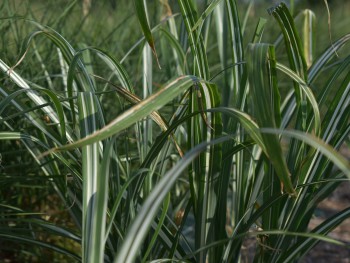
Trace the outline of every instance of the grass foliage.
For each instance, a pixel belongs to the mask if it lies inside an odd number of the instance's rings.
[[[256,244],[254,262],[296,262],[321,240],[345,246],[342,242],[330,238],[326,235],[350,216],[350,209],[346,209],[329,218],[313,229],[307,228],[318,204],[332,193],[339,183],[350,178],[349,161],[338,152],[341,147],[349,147],[350,121],[350,96],[349,53],[344,48],[350,39],[349,33],[328,42],[328,47],[322,52],[315,53],[316,34],[328,35],[328,31],[315,33],[316,16],[309,8],[293,15],[283,2],[268,9],[269,17],[256,19],[252,15],[253,0],[248,6],[234,0],[192,1],[153,1],[134,0],[132,5],[122,1],[116,3],[121,10],[131,10],[106,32],[89,14],[80,21],[81,9],[77,1],[72,1],[60,11],[60,16],[40,17],[28,2],[6,1],[1,2],[0,30],[2,34],[0,99],[2,170],[1,174],[0,237],[0,255],[21,255],[22,259],[33,260],[48,255],[56,260],[93,262],[241,262],[244,239],[255,236]],[[50,199],[55,211],[63,214],[64,222],[56,222],[45,206]],[[19,15],[15,5],[24,5],[28,12],[23,16]],[[116,43],[106,48],[106,43]]]

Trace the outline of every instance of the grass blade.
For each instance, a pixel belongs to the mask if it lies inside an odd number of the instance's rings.
[[[276,128],[280,126],[279,92],[276,86],[276,62],[273,47],[267,44],[253,44],[249,46],[248,67],[249,79],[252,96],[253,105],[255,106],[254,112],[256,116],[257,122],[260,127],[271,127]],[[290,194],[294,194],[295,193],[293,185],[290,177],[290,173],[282,153],[282,149],[279,140],[277,136],[266,136],[262,133],[262,138],[264,143],[266,152],[265,153],[269,158],[273,165],[277,175],[286,191]]]
[[[164,88],[158,92],[152,95],[148,98],[125,112],[119,116],[114,120],[100,130],[82,139],[71,144],[60,147],[53,149],[53,151],[57,151],[68,150],[84,146],[107,138],[117,133],[135,123],[141,119],[148,116],[149,114],[158,109],[173,99],[180,94],[193,85],[193,79],[196,79],[196,77],[190,76],[182,76],[172,81],[168,82]]]
[[[98,197],[98,176],[102,176],[98,174],[100,162],[99,157],[99,143],[92,143],[94,144],[85,145],[82,149],[82,163],[83,185],[83,208],[82,212],[83,214],[82,247],[82,254],[83,262],[103,262],[102,242],[98,243],[94,243],[97,241],[101,241],[101,236],[103,237],[105,233],[100,233],[101,229],[101,225],[105,222],[97,222],[98,217],[97,213],[99,208]],[[81,137],[83,138],[94,132],[98,129],[97,112],[95,100],[96,100],[95,96],[89,92],[78,93],[79,116],[81,127]]]
[[[204,150],[208,147],[208,143],[205,142],[195,147],[191,150],[170,170],[160,180],[143,204],[130,228],[121,248],[120,249],[114,261],[116,263],[120,262],[129,263],[134,262],[134,260],[138,250],[148,231],[151,226],[152,221],[164,199],[178,178],[191,162]],[[217,139],[210,142],[211,145],[224,142],[230,139],[229,137],[222,137],[224,138]]]
[[[147,16],[147,11],[144,0],[134,0],[135,9],[136,13],[138,19],[144,35],[148,43],[152,50],[154,55],[156,58],[159,68],[161,68],[159,63],[158,58],[155,47],[155,43],[153,37],[149,24]]]

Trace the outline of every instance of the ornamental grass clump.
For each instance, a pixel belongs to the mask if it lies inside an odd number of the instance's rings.
[[[215,0],[202,5],[200,1],[180,0],[175,3],[134,0],[135,21],[143,32],[139,40],[128,44],[128,50],[117,59],[112,53],[101,48],[71,42],[54,28],[69,26],[63,21],[77,14],[77,0],[71,3],[52,27],[12,14],[0,20],[0,30],[16,43],[22,43],[17,62],[10,64],[5,52],[1,56],[0,111],[2,129],[0,137],[4,157],[15,143],[18,154],[31,162],[32,168],[18,173],[6,169],[2,174],[2,193],[0,244],[10,250],[10,244],[18,243],[21,250],[33,251],[38,258],[49,249],[71,262],[240,262],[243,243],[247,237],[255,237],[256,243],[254,262],[297,262],[321,240],[346,247],[344,243],[326,235],[350,216],[350,208],[339,212],[312,229],[307,228],[318,204],[332,193],[339,183],[350,179],[349,161],[339,153],[340,147],[348,147],[350,130],[349,114],[350,96],[349,54],[342,49],[350,40],[350,33],[331,42],[326,50],[314,57],[316,15],[310,10],[304,10],[293,17],[284,2],[268,9],[269,21],[260,17],[250,38],[245,31],[252,4],[251,0],[242,22],[239,4],[234,0]],[[35,212],[15,204],[7,187],[19,181],[25,184],[24,178],[37,179],[37,186],[48,187],[58,199],[71,224],[52,223],[42,211]],[[263,31],[272,25],[278,26],[278,37],[265,36]],[[35,28],[23,41],[20,34],[21,26]],[[6,0],[1,8],[10,12],[11,6]],[[51,239],[40,238],[42,232],[47,232]],[[162,20],[154,24],[155,19],[161,12]],[[58,242],[58,237],[65,241],[68,246]],[[34,190],[34,186],[27,182],[27,188]],[[127,30],[128,20],[122,26]],[[7,47],[8,54],[15,51]]]

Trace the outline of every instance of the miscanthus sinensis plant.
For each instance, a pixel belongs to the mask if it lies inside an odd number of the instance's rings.
[[[42,184],[52,186],[75,225],[53,224],[42,215],[12,205],[8,186],[19,180],[24,185],[31,171],[12,174],[8,168],[1,174],[2,184],[1,219],[0,242],[3,250],[10,249],[11,244],[22,244],[21,249],[42,255],[42,249],[52,249],[72,261],[95,262],[240,262],[244,238],[256,237],[255,262],[294,262],[301,258],[321,240],[346,245],[326,235],[350,215],[350,209],[343,210],[310,230],[308,225],[319,202],[331,194],[338,184],[350,177],[349,163],[337,150],[349,146],[350,78],[349,70],[350,56],[341,51],[350,39],[349,33],[336,40],[315,59],[313,50],[315,15],[311,10],[304,10],[293,17],[285,4],[281,3],[269,9],[269,24],[263,17],[258,20],[252,37],[248,38],[244,31],[247,24],[254,21],[249,15],[252,0],[245,14],[240,14],[235,0],[200,1],[182,0],[172,3],[163,0],[152,4],[142,0],[134,0],[134,12],[144,35],[121,57],[115,58],[110,52],[83,44],[72,43],[52,28],[35,21],[13,15],[0,19],[0,26],[4,40],[23,44],[15,64],[8,64],[5,51],[0,59],[1,77],[0,90],[1,142],[6,154],[16,141],[15,153],[29,152],[32,167],[39,167],[41,172],[35,177]],[[69,240],[71,245],[67,247],[40,237],[42,232]],[[55,26],[75,13],[76,0],[65,9]],[[18,34],[19,24],[35,29],[23,40]],[[264,29],[277,25],[279,36],[264,38]],[[127,30],[129,25],[127,21],[121,25]],[[27,188],[33,187],[28,179]]]

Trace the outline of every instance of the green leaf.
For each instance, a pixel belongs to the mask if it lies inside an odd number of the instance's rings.
[[[275,134],[279,134],[300,140],[313,147],[319,151],[332,161],[333,161],[336,166],[350,179],[350,166],[348,160],[330,146],[323,141],[317,137],[313,135],[299,131],[293,130],[282,130],[264,128],[259,130],[263,133]]]
[[[307,79],[307,68],[300,38],[298,33],[296,30],[293,19],[287,7],[284,3],[281,3],[276,6],[268,10],[270,14],[272,14],[278,22],[282,31],[289,60],[291,69],[295,71],[298,75],[306,81]]]
[[[259,20],[255,30],[254,35],[252,42],[253,43],[260,43],[267,21],[265,18],[259,18]]]
[[[125,238],[122,246],[119,250],[114,262],[116,263],[120,262],[129,263],[134,262],[138,250],[148,232],[154,218],[157,213],[160,206],[176,181],[182,173],[197,156],[210,145],[222,143],[231,139],[229,135],[209,142],[205,142],[198,145],[191,150],[170,170],[161,178],[143,204],[134,221],[128,230],[128,234]]]
[[[80,140],[70,144],[60,147],[54,148],[53,151],[69,150],[87,145],[107,138],[121,131],[157,110],[176,97],[193,85],[193,81],[197,78],[193,76],[183,76],[177,78],[174,80],[167,83],[164,88],[157,92],[138,104],[134,106],[120,115],[110,123],[98,131]]]
[[[55,245],[53,245],[47,242],[35,240],[36,239],[20,236],[22,235],[6,234],[0,233],[0,236],[1,240],[5,240],[14,242],[26,244],[33,245],[44,248],[51,249],[56,252],[66,255],[76,260],[81,260],[81,258],[77,255],[68,250],[59,247]]]
[[[273,46],[266,44],[250,44],[247,61],[249,81],[253,107],[257,123],[261,127],[277,128],[280,124],[280,119],[279,92],[277,88],[276,69],[276,64],[274,50]],[[265,146],[265,153],[272,163],[278,177],[286,190],[290,195],[295,193],[293,185],[290,177],[290,173],[283,155],[281,145],[277,136],[262,134],[262,138]]]
[[[82,242],[82,252],[83,262],[103,262],[103,251],[104,247],[101,241],[104,236],[104,226],[105,222],[98,221],[98,219],[102,219],[105,208],[103,204],[99,203],[104,199],[103,192],[99,194],[99,190],[104,190],[105,184],[99,185],[99,181],[104,179],[98,179],[99,176],[106,177],[105,174],[99,174],[100,157],[99,156],[99,144],[95,142],[94,144],[85,145],[82,149],[82,164],[83,186],[83,207],[82,211],[83,217]],[[96,103],[96,97],[90,92],[78,93],[79,116],[81,132],[81,136],[83,138],[96,131],[98,127]],[[102,215],[98,215],[99,211]]]
[[[60,127],[61,137],[61,142],[66,142],[68,137],[71,141],[72,139],[66,132],[65,118],[62,106],[56,95],[53,91],[46,89],[39,89],[48,95],[53,101],[57,111],[57,115],[54,111],[51,106],[46,106],[48,107],[43,108],[44,113],[47,114],[52,122],[59,123]],[[28,90],[28,97],[37,105],[46,104],[46,100],[41,96],[40,96],[35,92],[30,92],[30,87],[24,79],[13,70],[9,67],[0,59],[0,69],[4,71],[18,86],[24,90]],[[13,97],[17,96],[22,91],[18,91],[18,92],[8,98],[3,101],[3,105],[9,104],[9,101],[13,99]]]
[[[147,261],[147,258],[151,252],[152,249],[157,240],[159,233],[166,217],[166,215],[168,211],[170,203],[170,194],[169,192],[164,201],[163,206],[162,213],[160,217],[159,222],[150,242],[147,250],[143,257],[143,263]]]
[[[232,68],[233,86],[229,90],[225,89],[224,93],[223,98],[224,105],[229,105],[229,102],[233,101],[232,105],[238,109],[242,109],[244,102],[244,89],[246,85],[246,74],[245,65],[241,64],[244,60],[244,55],[243,40],[240,21],[236,0],[227,0],[226,3],[228,19],[229,35],[230,33],[231,41],[228,47],[230,49],[232,57],[232,64],[239,66]]]
[[[144,35],[148,43],[152,50],[154,55],[156,58],[159,68],[161,68],[159,63],[158,58],[155,47],[155,45],[151,30],[149,24],[147,16],[147,11],[144,0],[134,0],[135,9],[138,20],[142,29]]]
[[[195,65],[194,64],[195,69],[194,74],[197,75],[205,80],[209,80],[209,70],[206,52],[205,50],[203,38],[198,30],[192,31],[192,29],[195,25],[195,21],[197,21],[197,14],[192,2],[193,1],[187,0],[178,0],[183,20],[185,24],[192,53],[194,57]]]
[[[197,28],[201,29],[206,18],[212,13],[215,8],[222,0],[214,0],[207,6],[206,10],[202,13],[200,17],[194,25],[191,30],[192,31],[198,30],[197,29]]]
[[[344,244],[334,239],[330,240],[327,238],[325,241],[324,237],[332,230],[338,226],[342,222],[350,217],[350,207],[344,210],[327,219],[314,229],[312,231],[304,240],[302,240],[295,245],[290,248],[281,259],[284,262],[289,262],[297,257],[301,257],[304,255],[321,240],[338,245],[344,245]]]
[[[314,114],[314,129],[313,129],[316,135],[319,135],[321,131],[321,119],[318,104],[314,96],[312,91],[307,84],[297,74],[290,69],[283,65],[277,62],[276,67],[276,68],[286,74],[291,78],[297,83],[299,84],[301,88],[301,92],[308,98],[310,104],[311,104]],[[307,131],[311,132],[310,126],[309,126]]]

